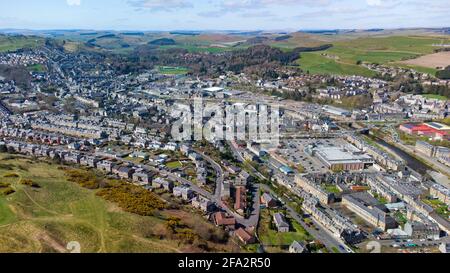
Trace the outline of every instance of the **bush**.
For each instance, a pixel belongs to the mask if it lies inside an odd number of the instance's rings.
[[[0,169],[11,171],[12,171],[14,166],[11,164],[2,164],[4,163],[0,164]]]
[[[3,176],[6,178],[17,178],[20,176],[18,174],[14,173],[8,173]]]
[[[10,183],[2,182],[0,182],[0,188],[6,188],[10,186]]]
[[[119,181],[116,181],[114,184],[104,188],[97,192],[97,195],[102,197],[107,200],[115,203],[124,210],[128,212],[133,213],[144,216],[150,216],[154,215],[155,210],[159,210],[164,208],[165,206],[164,202],[157,196],[154,193],[150,192],[143,188],[134,185]]]
[[[35,188],[40,188],[39,184],[38,184],[30,179],[22,179],[20,182],[20,184],[29,186]]]
[[[443,70],[437,71],[436,76],[437,78],[442,79],[450,79],[450,66],[447,67]]]
[[[5,188],[5,189],[0,192],[5,196],[12,194],[16,191],[10,187],[9,187]]]
[[[98,189],[100,186],[101,179],[97,178],[93,173],[87,171],[77,170],[66,170],[66,174],[69,178],[68,177],[68,181],[76,183],[85,188],[90,189]]]

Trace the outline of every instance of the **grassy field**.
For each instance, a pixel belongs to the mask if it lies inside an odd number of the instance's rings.
[[[261,242],[264,246],[268,246],[272,248],[279,248],[284,249],[290,245],[295,240],[301,242],[308,241],[312,239],[311,237],[303,227],[294,220],[287,218],[291,225],[291,231],[284,233],[280,233],[275,230],[271,223],[273,221],[272,217],[274,212],[266,209],[261,211],[260,222],[258,229],[258,236]]]
[[[160,46],[161,49],[179,48],[188,50],[191,53],[198,53],[202,52],[213,53],[220,53],[228,51],[236,50],[237,48],[236,47],[220,46],[212,46],[207,44],[203,45],[195,44],[180,44],[178,45]]]
[[[425,198],[427,199],[423,199],[423,202],[431,206],[436,212],[438,214],[444,218],[444,219],[448,219],[450,215],[450,212],[447,205],[441,201],[437,199],[431,199]]]
[[[303,71],[308,72],[312,74],[333,75],[360,75],[368,77],[376,76],[376,73],[366,68],[359,66],[354,63],[352,64],[339,62],[330,58],[323,56],[318,52],[309,52],[307,53],[302,53],[301,57],[298,61]]]
[[[403,68],[412,69],[417,71],[421,73],[425,73],[431,75],[436,75],[436,72],[439,70],[432,68],[413,65],[402,63],[395,62],[391,64],[394,66],[397,66]]]
[[[180,67],[159,66],[158,69],[159,72],[163,74],[174,75],[183,75],[188,73],[190,71],[186,68]]]
[[[42,39],[40,39],[33,37],[14,37],[8,36],[8,37],[0,35],[0,52],[13,51],[23,48],[33,48],[42,44]]]
[[[337,187],[336,185],[326,185],[324,188],[326,192],[330,193],[339,194],[341,192]]]
[[[46,71],[46,67],[44,65],[40,64],[37,64],[33,65],[27,66],[27,69],[32,72],[40,72],[38,73],[44,72]]]
[[[302,54],[302,58],[298,61],[303,70],[304,69],[316,74],[358,75],[367,76],[371,76],[368,70],[355,64],[359,61],[370,63],[386,64],[394,66],[409,67],[427,73],[434,74],[437,70],[430,68],[415,66],[410,66],[398,63],[401,61],[418,57],[422,55],[433,53],[438,47],[433,44],[449,43],[450,39],[446,39],[426,36],[421,37],[417,36],[394,36],[390,37],[363,37],[359,38],[333,42],[333,47],[325,51],[306,53]],[[326,56],[321,55],[326,53]]]
[[[174,162],[170,162],[166,164],[167,167],[171,169],[175,169],[180,168],[184,165],[179,161],[172,161]]]
[[[165,231],[165,221],[159,217],[146,217],[124,212],[112,203],[107,202],[100,197],[96,196],[95,191],[84,189],[77,185],[66,180],[65,172],[56,166],[33,161],[25,158],[0,154],[0,181],[10,184],[16,192],[7,196],[0,196],[0,252],[64,252],[68,242],[77,241],[81,244],[81,252],[178,252],[184,247],[179,241],[160,237]],[[41,187],[33,188],[20,183],[25,179],[30,179]],[[19,177],[4,177],[9,174],[17,174]]]
[[[424,94],[426,95],[421,95],[424,97],[428,99],[435,99],[444,101],[448,100],[448,98],[444,96],[440,95],[432,94]]]

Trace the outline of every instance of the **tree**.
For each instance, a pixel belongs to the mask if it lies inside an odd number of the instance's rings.
[[[442,79],[450,79],[450,66],[448,66],[443,70],[437,71],[436,76],[437,78]]]
[[[59,154],[55,153],[55,155],[53,159],[53,161],[57,164],[61,164],[62,163],[61,156],[60,158]]]

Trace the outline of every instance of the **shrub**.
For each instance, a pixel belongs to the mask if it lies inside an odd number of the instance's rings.
[[[9,187],[5,188],[5,189],[0,192],[5,196],[12,194],[16,191],[10,187]]]
[[[66,174],[69,178],[68,177],[68,181],[76,183],[85,188],[90,189],[98,189],[100,185],[101,179],[100,179],[94,175],[96,174],[87,171],[79,170],[66,170]]]
[[[22,179],[20,182],[20,184],[29,186],[35,188],[40,188],[39,184],[38,184],[30,179]]]
[[[102,197],[107,200],[115,203],[124,210],[128,212],[133,213],[144,216],[150,216],[154,215],[155,210],[159,210],[164,208],[165,206],[164,202],[157,196],[153,193],[148,191],[141,187],[119,181],[115,181],[117,182],[109,187],[104,188],[97,192],[97,195]]]
[[[6,178],[17,178],[20,176],[18,174],[14,173],[8,173],[3,176]]]
[[[10,183],[2,182],[0,182],[0,188],[6,188],[10,186]]]
[[[11,164],[2,164],[4,163],[0,164],[0,169],[8,170],[9,171],[13,170],[13,167],[15,167]]]

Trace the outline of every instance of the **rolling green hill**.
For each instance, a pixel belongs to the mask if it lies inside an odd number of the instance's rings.
[[[372,74],[366,68],[355,66],[358,61],[396,66],[409,67],[406,65],[397,63],[400,61],[417,57],[426,54],[433,53],[435,49],[440,48],[435,44],[450,43],[450,38],[445,38],[425,36],[393,36],[391,37],[364,37],[353,39],[333,42],[333,47],[325,51],[303,54],[299,62],[301,68],[312,73],[323,74],[351,75],[353,74],[365,76]],[[434,68],[410,67],[426,73],[435,73]]]
[[[154,216],[142,216],[126,212],[121,209],[114,203],[108,202],[96,195],[96,190],[85,189],[67,179],[66,171],[55,165],[29,159],[25,157],[0,154],[0,253],[7,252],[24,252],[28,253],[43,252],[67,252],[66,246],[69,242],[76,241],[80,243],[82,252],[87,253],[99,252],[106,253],[126,252],[152,253],[167,252],[200,251],[177,237],[167,234],[166,219],[173,216],[173,211],[161,211]],[[212,224],[208,223],[199,215],[178,210],[178,216],[186,225],[185,231],[189,227],[197,235],[200,229],[215,230]],[[226,251],[227,245],[211,243],[211,251]],[[8,187],[16,192],[5,196],[3,194]],[[24,181],[31,181],[39,187],[26,186]]]
[[[0,35],[0,52],[13,51],[23,48],[33,48],[43,44],[43,39],[37,37],[29,36],[8,36]]]

